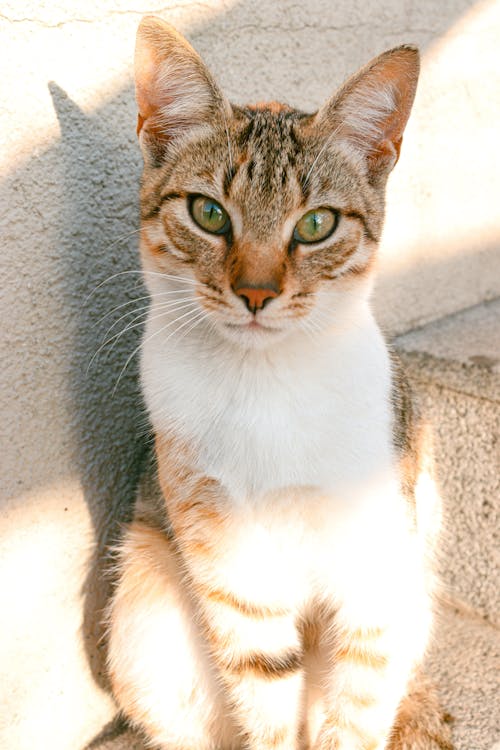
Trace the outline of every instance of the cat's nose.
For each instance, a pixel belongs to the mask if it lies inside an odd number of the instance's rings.
[[[242,298],[250,312],[255,313],[266,305],[271,299],[276,298],[279,294],[279,289],[273,284],[271,285],[255,287],[250,285],[237,285],[233,288],[235,293]]]

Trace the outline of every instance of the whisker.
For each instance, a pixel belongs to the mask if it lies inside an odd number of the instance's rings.
[[[307,334],[312,341],[316,340],[315,339],[314,332],[311,327],[310,325],[310,321],[307,321],[307,319],[302,319],[299,323],[299,327]]]
[[[165,315],[168,312],[176,312],[193,305],[195,301],[190,298],[188,302],[182,301],[181,302],[177,301],[163,305],[159,305],[158,308],[163,308],[159,315],[151,315],[148,320],[154,320]],[[128,323],[126,327],[121,331],[114,335],[106,342],[102,345],[105,345],[114,339],[114,338],[122,335],[135,326],[133,321],[147,317],[147,312],[141,312],[138,316]],[[145,306],[144,310],[149,311],[149,306]],[[140,325],[143,323],[139,323],[136,325]]]
[[[196,285],[198,282],[194,279],[173,274],[167,274],[162,272],[158,272],[146,270],[141,270],[140,273],[145,274],[151,275],[158,276],[162,278],[171,280],[180,281],[194,285]]]
[[[84,298],[84,304],[87,304],[90,299],[95,293],[95,292],[105,284],[120,276],[134,274],[142,276],[146,274],[149,275],[158,276],[165,279],[173,280],[191,284],[192,285],[196,285],[198,281],[175,275],[145,270],[130,270],[122,271],[112,275],[105,279],[94,287],[94,289]]]
[[[224,122],[224,126],[227,140],[228,152],[230,168],[231,172],[233,171],[233,160],[230,139],[229,132],[226,115],[223,104],[221,104],[221,108]]]
[[[114,307],[107,312],[98,319],[92,326],[95,327],[104,321],[104,320],[115,312],[127,306],[146,299],[149,299],[149,295],[145,295],[129,300]]]
[[[104,335],[107,336],[110,332],[120,321],[128,316],[144,310],[155,309],[161,309],[159,308],[174,306],[178,303],[195,300],[192,296],[186,296],[188,297],[177,298],[173,300],[168,300],[160,302],[156,302],[145,305],[126,312],[113,322]],[[109,314],[102,317],[100,323]],[[141,299],[147,299],[150,297],[145,297]],[[137,300],[133,300],[130,302],[134,302]],[[138,301],[142,298],[138,298]],[[115,308],[116,311],[119,308]]]
[[[325,312],[321,310],[316,309],[313,318],[308,318],[308,322],[311,328],[315,330],[318,336],[322,333],[332,325],[332,321],[329,315]]]
[[[94,361],[104,347],[114,341],[114,343],[111,348],[115,345],[117,340],[127,332],[139,326],[143,325],[147,316],[147,312],[142,312],[126,325],[124,329],[116,333],[112,336],[106,339],[99,347],[92,357],[87,367],[87,374]],[[183,302],[182,304],[177,302],[172,303],[172,305],[165,305],[166,308],[158,315],[150,317],[149,320],[154,320],[163,316],[169,312],[176,312],[187,307],[192,307],[196,300],[191,300],[187,303]],[[149,310],[149,305],[143,309],[145,310]],[[113,326],[106,332],[109,333]],[[140,318],[144,319],[137,322]]]
[[[332,325],[332,319],[326,311],[317,308],[314,312],[314,321],[319,324]]]
[[[188,293],[188,296],[180,298],[176,297],[172,300],[161,300],[157,303],[157,299],[170,294],[171,293],[165,292],[155,293],[150,296],[151,303],[151,307],[166,304],[170,304],[170,302],[175,302],[190,299],[194,300],[198,298],[192,294],[193,290],[189,289],[183,289],[181,290],[176,290],[175,294],[183,293],[184,294]]]
[[[174,290],[149,294],[134,298],[123,303],[113,308],[107,312],[97,321],[93,325],[94,327],[102,322],[105,318],[110,316],[114,312],[127,306],[146,299],[151,300],[161,296],[184,294],[188,290],[182,289]]]
[[[194,323],[185,331],[179,339],[180,341],[187,335],[203,320],[207,319],[210,314],[206,311],[202,310],[200,311],[201,315],[196,318]],[[167,342],[172,335],[177,333],[183,328],[185,324],[183,324],[180,328],[176,329],[167,337]],[[193,321],[193,319],[186,322],[189,323]]]
[[[338,134],[340,131],[340,125],[333,131],[332,131],[325,141],[312,163],[310,168],[304,180],[304,186],[308,185],[311,174],[315,166],[319,159],[331,142]]]
[[[127,239],[131,236],[140,232],[143,230],[143,227],[139,227],[138,229],[135,229],[130,232],[123,235],[114,240],[111,244],[107,245],[105,249],[106,251],[113,247],[118,243]]]
[[[162,333],[169,327],[175,323],[189,315],[197,315],[199,311],[188,311],[188,312],[177,318],[166,325],[162,328],[152,334],[146,339],[140,342],[140,343],[128,357],[119,375],[111,395],[114,396],[117,388],[122,377],[132,359],[143,346],[161,333]]]

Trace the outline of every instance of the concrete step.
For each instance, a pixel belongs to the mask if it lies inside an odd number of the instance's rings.
[[[435,627],[435,636],[427,658],[426,671],[436,684],[444,710],[451,715],[452,722],[451,727],[455,750],[500,750],[500,701],[499,680],[500,658],[500,634],[498,629],[483,619],[450,607],[443,607]]]
[[[438,473],[443,499],[443,554],[440,561],[440,574],[445,585],[443,597],[462,611],[468,610],[496,625],[500,624],[500,550],[498,540],[500,521],[500,298],[433,322],[396,339],[395,346],[403,361],[411,381],[433,424]]]

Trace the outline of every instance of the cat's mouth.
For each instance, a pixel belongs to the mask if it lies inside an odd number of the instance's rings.
[[[264,325],[256,320],[252,320],[247,323],[225,323],[225,326],[229,328],[234,330],[247,331],[271,332],[280,332],[282,329],[272,326]]]
[[[224,321],[221,328],[222,335],[233,343],[245,349],[265,349],[272,346],[286,334],[286,328],[282,326],[277,326],[264,324],[255,319],[242,323]]]

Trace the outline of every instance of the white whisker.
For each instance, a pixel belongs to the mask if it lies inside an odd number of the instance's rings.
[[[150,295],[142,295],[144,296],[137,297],[120,304],[111,309],[98,319],[93,325],[93,327],[97,326],[104,321],[104,320],[115,312],[127,306],[150,298]]]
[[[99,320],[94,323],[94,327],[102,322],[105,318],[109,317],[112,313],[127,306],[146,299],[151,300],[155,299],[158,297],[182,294],[185,294],[187,290],[185,289],[180,289],[178,290],[174,290],[163,292],[158,292],[153,294],[149,294],[134,298],[114,307],[103,315]]]
[[[202,309],[200,312],[201,313],[198,317],[194,319],[195,321],[182,335],[179,339],[179,342],[194,329],[199,323],[208,318],[211,313]],[[174,333],[177,334],[179,330],[184,327],[184,325],[177,329],[170,334],[167,339],[168,340]],[[186,322],[188,323],[192,323],[193,319]]]
[[[107,245],[105,249],[106,251],[110,249],[116,245],[118,243],[127,239],[133,235],[138,233],[142,231],[143,227],[139,227],[138,229],[135,229],[130,232],[116,238],[111,244]]]
[[[315,166],[319,159],[331,142],[338,134],[340,131],[340,125],[333,131],[332,131],[325,141],[312,163],[310,169],[309,169],[304,181],[304,186],[308,185],[311,174]]]
[[[162,272],[158,272],[146,270],[143,270],[138,272],[141,273],[151,275],[158,276],[164,279],[168,279],[196,285],[198,282],[194,279],[173,274],[167,274]]]
[[[299,323],[299,327],[307,334],[312,341],[315,341],[317,332],[319,332],[312,325],[310,320],[306,319],[301,319]]]
[[[233,160],[230,140],[229,131],[226,115],[223,102],[221,106],[223,118],[227,141],[229,161],[231,172],[233,171]]]
[[[141,342],[128,357],[119,375],[112,392],[113,397],[121,379],[129,364],[133,358],[143,346],[161,333],[163,333],[169,327],[189,315],[195,316],[199,314],[199,310],[191,310],[167,324],[162,328],[152,334],[146,339]],[[190,321],[186,321],[188,324]]]
[[[192,296],[187,296],[189,297],[178,298],[161,302],[156,302],[145,305],[126,312],[113,322],[104,335],[105,338],[111,331],[122,319],[139,312],[151,309],[152,310],[156,310],[163,308],[175,307],[179,303],[190,301],[195,301]],[[105,316],[100,320],[103,320]],[[148,297],[142,298],[147,299]]]
[[[145,270],[131,270],[133,269],[119,272],[110,276],[98,284],[84,299],[84,304],[87,304],[90,299],[95,293],[95,292],[105,284],[120,276],[134,274],[141,276],[145,274],[156,276],[166,279],[178,281],[194,285],[198,283],[196,280],[175,275]]]
[[[92,357],[87,367],[87,374],[94,361],[104,347],[113,342],[111,349],[115,345],[119,338],[129,331],[143,325],[148,314],[149,306],[148,306],[143,309],[147,312],[142,312],[126,325],[124,329],[116,333],[112,336],[106,339],[99,347]],[[184,302],[180,303],[177,301],[170,304],[165,304],[165,309],[161,311],[159,315],[154,315],[148,319],[154,320],[163,316],[170,312],[175,312],[191,307],[196,304],[194,300],[190,299],[189,302]],[[113,326],[106,332],[109,333]]]

